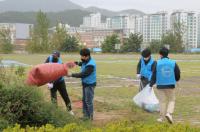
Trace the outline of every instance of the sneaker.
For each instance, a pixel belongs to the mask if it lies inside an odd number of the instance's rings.
[[[162,118],[158,118],[157,121],[158,122],[162,123],[163,121],[164,123],[164,119],[161,117]]]
[[[73,110],[69,111],[69,114],[73,116],[75,115],[73,111],[71,111]]]
[[[166,117],[166,118],[170,124],[173,124],[173,119],[171,114],[169,113],[167,113],[165,117]]]

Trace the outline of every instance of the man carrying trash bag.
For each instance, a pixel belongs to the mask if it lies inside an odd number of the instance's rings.
[[[154,65],[156,64],[151,55],[151,53],[150,49],[146,48],[148,49],[144,49],[141,54],[142,57],[141,58],[138,63],[137,68],[137,76],[136,74],[137,79],[140,79],[140,83],[139,90],[140,91],[150,82],[151,78]]]
[[[168,122],[172,124],[173,122],[172,113],[173,115],[175,104],[175,88],[176,82],[180,80],[180,70],[178,66],[175,61],[168,58],[168,55],[169,51],[167,48],[163,47],[164,48],[161,48],[159,52],[160,56],[160,58],[157,62],[156,66],[154,67],[152,77],[150,83],[150,87],[151,87],[156,83],[158,91],[157,94],[158,92],[157,96],[159,101],[160,107],[160,118],[156,120],[159,122],[163,122],[165,118],[169,121]]]
[[[70,113],[68,114],[74,115],[73,111],[72,110],[71,104],[66,88],[66,86],[64,78],[65,77],[61,77],[56,80],[52,82],[50,82],[47,84],[51,94],[51,99],[52,103],[56,104],[57,106],[57,92],[58,90],[65,103],[67,110]],[[60,53],[59,51],[55,51],[46,59],[45,63],[57,63],[62,64],[62,61],[60,57]]]

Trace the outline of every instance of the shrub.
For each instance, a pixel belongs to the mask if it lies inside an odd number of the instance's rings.
[[[1,131],[6,128],[9,124],[10,123],[6,120],[0,117],[0,131]]]
[[[21,66],[18,66],[16,70],[15,69],[15,74],[21,77],[25,76],[25,67]]]
[[[9,123],[13,124],[14,123],[18,123],[22,125],[23,126],[27,125],[36,126],[40,126],[49,123],[53,124],[57,126],[62,126],[65,124],[74,120],[68,113],[45,101],[44,100],[41,94],[36,88],[27,86],[25,85],[15,85],[5,86],[4,84],[4,86],[0,88],[0,116],[9,121]]]
[[[172,125],[168,124],[151,124],[133,123],[124,122],[120,122],[118,123],[111,123],[102,128],[87,128],[83,125],[75,124],[77,123],[68,124],[63,127],[55,127],[52,125],[48,124],[44,126],[40,127],[31,127],[27,126],[26,128],[20,128],[20,126],[19,125],[15,125],[15,127],[9,127],[2,132],[6,132],[20,131],[33,132],[46,132],[44,131],[51,132],[103,132],[101,131],[106,132],[199,132],[200,130],[199,128],[192,127],[188,125],[180,124],[176,124]]]
[[[9,71],[9,69],[0,67],[0,117],[1,117],[7,121],[10,125],[17,123],[21,125],[22,126],[30,125],[31,126],[40,126],[44,125],[48,123],[52,124],[56,126],[62,126],[68,123],[74,122],[76,120],[71,116],[67,112],[62,109],[57,107],[49,102],[46,102],[43,96],[41,91],[35,87],[32,87],[24,84],[23,76],[24,74],[24,68],[18,68],[17,70],[13,70],[11,67]]]

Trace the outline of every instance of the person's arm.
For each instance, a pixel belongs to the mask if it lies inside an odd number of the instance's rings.
[[[151,71],[153,72],[156,65],[156,61],[154,61],[153,65],[152,63]]]
[[[153,67],[152,68],[152,76],[150,82],[150,87],[152,87],[156,82],[156,70],[157,64],[155,60]]]
[[[82,62],[75,61],[74,63],[79,66],[82,66]]]
[[[175,72],[175,77],[176,81],[179,81],[180,79],[180,70],[178,65],[176,64],[175,63],[174,74]]]
[[[90,75],[94,70],[94,66],[90,65],[88,65],[85,70],[85,71],[78,73],[74,73],[70,76],[77,78],[84,78]]]
[[[49,63],[49,58],[51,57],[48,57],[45,62],[45,63]]]
[[[137,65],[137,74],[140,74],[141,66],[141,58]]]

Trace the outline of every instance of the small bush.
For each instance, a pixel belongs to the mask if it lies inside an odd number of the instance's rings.
[[[10,125],[8,121],[0,117],[0,131],[3,131],[3,129],[7,128],[8,125]]]
[[[75,120],[66,112],[45,101],[44,100],[41,94],[36,88],[27,86],[25,85],[15,85],[5,86],[4,84],[4,86],[0,88],[0,116],[7,120],[12,124],[17,123],[21,124],[23,126],[29,125],[34,126],[40,126],[49,123],[53,124],[57,126],[62,126],[67,123],[68,123]]]
[[[25,76],[25,67],[21,66],[18,66],[16,70],[15,69],[15,74],[21,77]]]
[[[50,102],[46,102],[43,96],[42,97],[42,92],[37,89],[36,87],[32,87],[24,84],[24,70],[26,70],[22,67],[18,67],[17,69],[0,67],[0,117],[1,117],[7,121],[10,125],[17,123],[24,127],[25,126],[27,125],[32,126],[40,126],[44,125],[48,123],[52,124],[56,126],[63,126],[67,123],[70,123],[76,121],[73,117],[68,114],[68,112],[51,104]]]
[[[199,132],[200,130],[199,128],[192,127],[188,125],[180,124],[176,124],[172,125],[168,124],[151,124],[133,123],[124,122],[120,122],[118,123],[111,123],[102,128],[87,128],[83,125],[77,124],[76,123],[68,124],[63,127],[56,127],[52,125],[48,124],[41,127],[31,127],[27,126],[26,128],[20,128],[20,126],[19,125],[15,125],[15,127],[9,127],[2,132],[6,132],[20,131],[33,132],[46,132],[44,131],[51,132]]]

